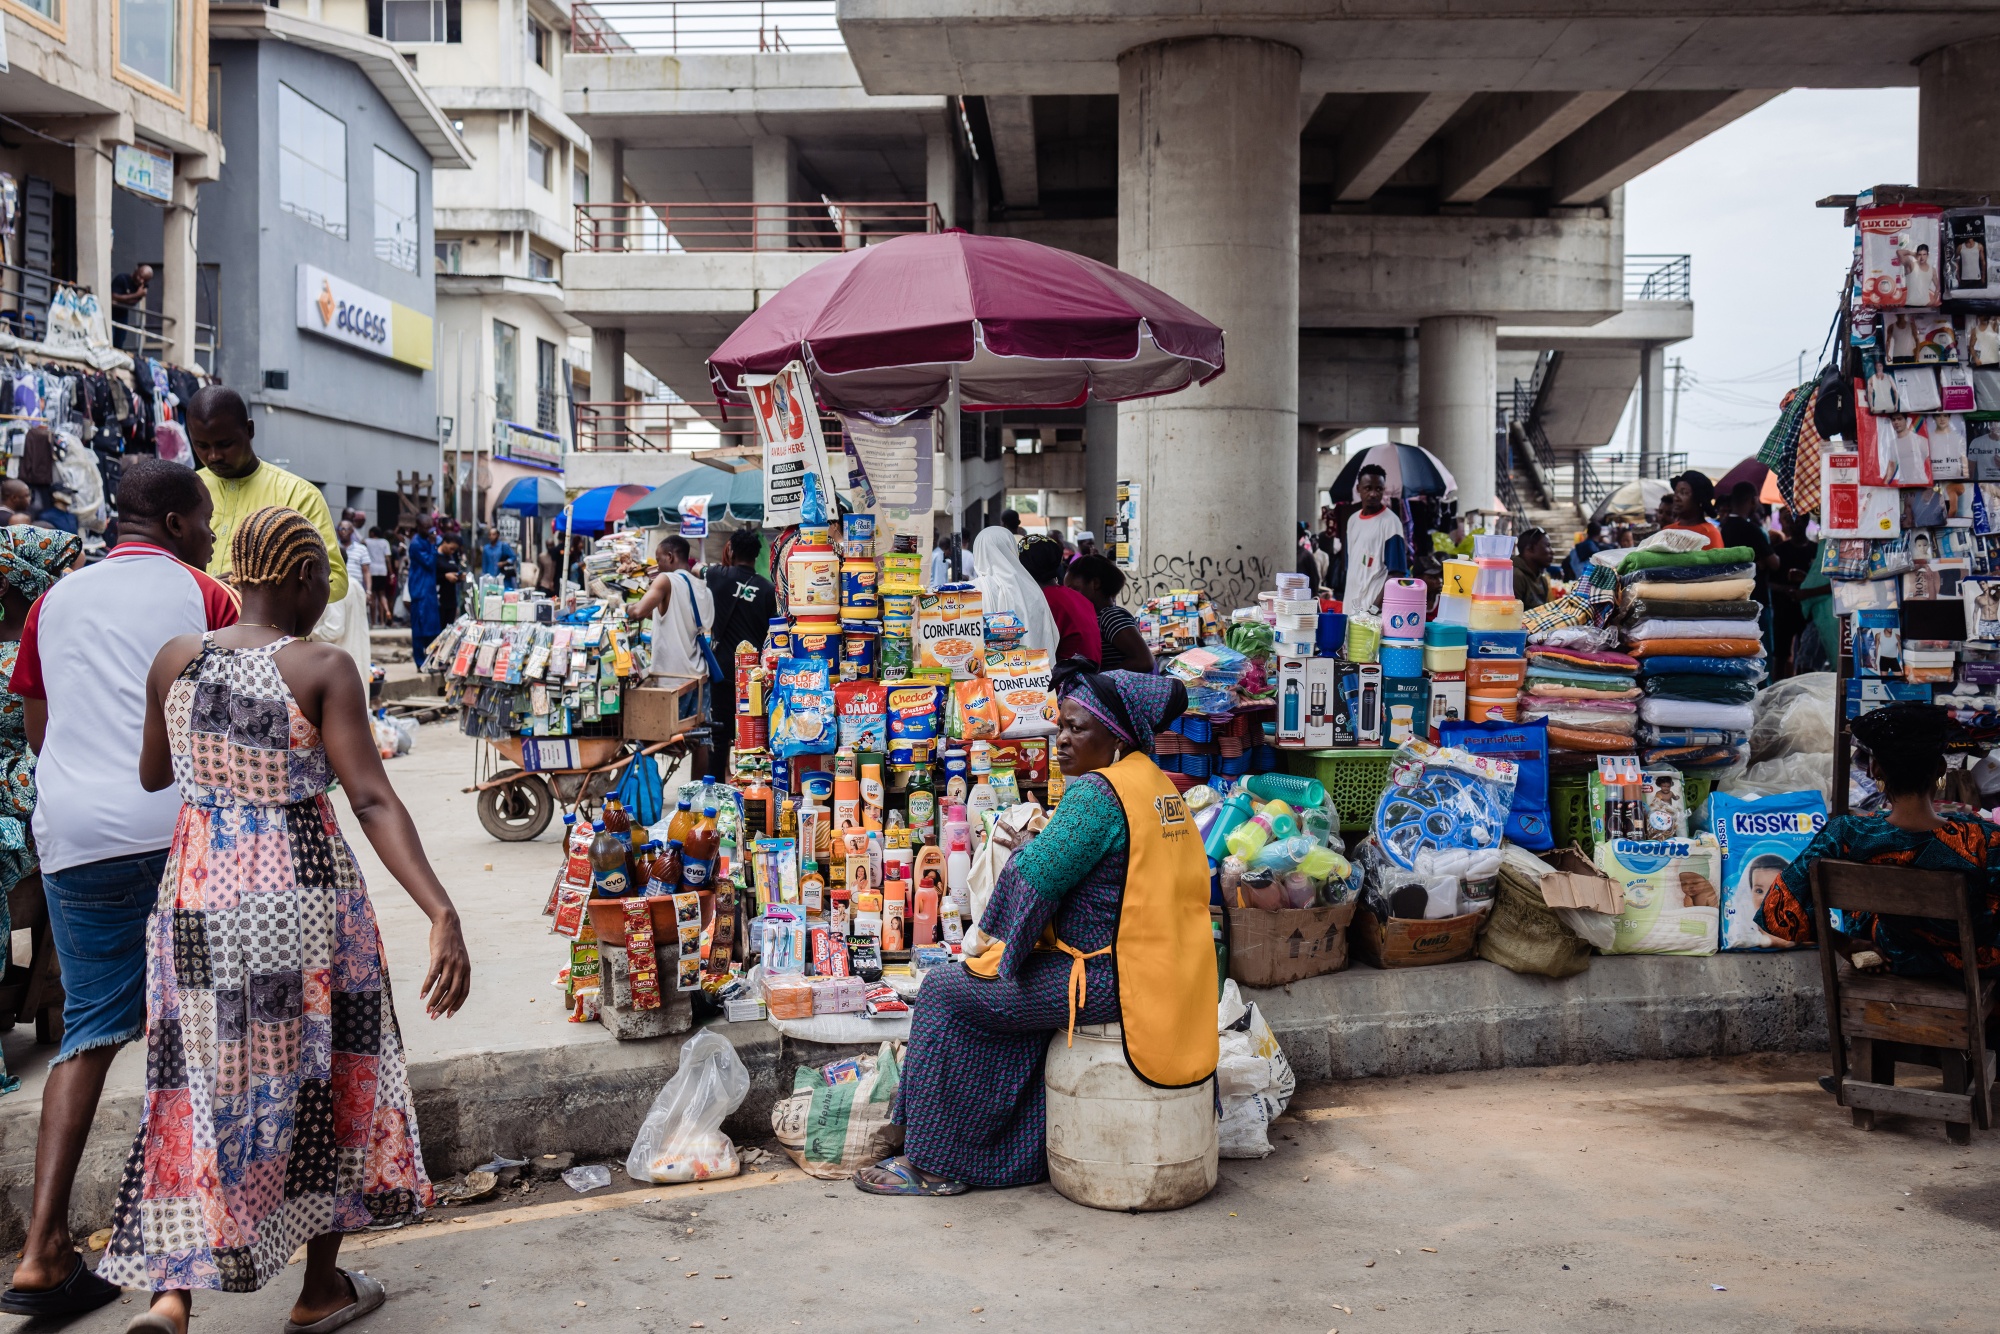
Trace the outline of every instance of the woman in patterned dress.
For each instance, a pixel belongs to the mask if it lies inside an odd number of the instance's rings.
[[[328,554],[310,522],[294,510],[267,507],[246,518],[233,535],[230,552],[243,618],[229,629],[169,641],[150,673],[140,778],[151,791],[177,782],[184,802],[148,940],[147,1103],[126,1171],[100,1276],[156,1295],[127,1331],[186,1334],[193,1288],[254,1292],[278,1274],[301,1243],[307,1247],[303,1287],[285,1330],[319,1334],[371,1313],[386,1299],[379,1282],[335,1267],[343,1233],[416,1216],[432,1202],[373,908],[326,791],[337,776],[381,860],[432,921],[429,967],[421,989],[430,1018],[454,1014],[468,994],[469,963],[456,912],[425,858],[415,827],[382,770],[353,662],[336,647],[303,641],[328,602]]]
[[[978,976],[969,966],[933,970],[918,993],[894,1116],[905,1128],[905,1154],[856,1172],[856,1189],[878,1195],[952,1195],[970,1188],[1028,1185],[1046,1178],[1044,1063],[1050,1037],[1070,1024],[1121,1022],[1120,983],[1116,954],[1131,846],[1128,813],[1104,771],[1123,757],[1151,754],[1153,737],[1186,708],[1186,689],[1174,678],[1116,671],[1082,676],[1063,698],[1054,756],[1070,780],[1046,828],[1010,855],[980,920],[981,932],[1004,944],[996,976]],[[1206,948],[1208,1029],[1213,1038],[1213,946]],[[1206,938],[1206,875],[1194,892],[1198,893]],[[1073,970],[1082,975],[1082,1001],[1073,1004]],[[1049,948],[1045,933],[1050,927],[1061,946]]]
[[[0,942],[10,939],[11,921],[8,898],[15,885],[38,868],[29,824],[37,798],[34,777],[35,756],[27,740],[24,701],[4,687],[11,677],[32,603],[63,573],[75,565],[82,548],[78,535],[30,526],[0,527]],[[20,1087],[0,1058],[0,1095]],[[0,972],[5,972],[6,962],[0,957]]]

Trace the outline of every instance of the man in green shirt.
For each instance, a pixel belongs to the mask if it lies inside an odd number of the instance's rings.
[[[230,571],[230,541],[239,522],[261,508],[280,505],[301,512],[313,525],[325,542],[330,566],[329,606],[339,606],[349,584],[347,570],[328,505],[319,489],[307,480],[259,459],[254,448],[254,424],[240,395],[228,387],[210,384],[196,391],[186,408],[186,431],[202,467],[198,473],[214,501],[215,548],[207,572],[221,579]]]

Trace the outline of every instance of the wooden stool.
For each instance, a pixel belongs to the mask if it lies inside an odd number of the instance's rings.
[[[1984,1042],[1985,1019],[1994,1009],[1996,984],[1979,978],[1970,911],[1971,879],[1959,873],[1821,859],[1812,870],[1813,907],[1821,954],[1831,1056],[1840,1104],[1851,1109],[1855,1126],[1872,1130],[1876,1112],[1942,1119],[1951,1143],[1969,1144],[1972,1125],[1991,1128],[1995,1058]],[[1832,948],[1830,912],[1835,909],[1939,920],[1956,925],[1963,968],[1961,979],[1922,979],[1858,972]],[[1895,1086],[1895,1065],[1899,1061],[1937,1066],[1944,1076],[1942,1092]]]
[[[60,1042],[63,1031],[62,1015],[64,996],[40,872],[35,870],[22,878],[8,894],[12,929],[31,931],[31,960],[25,968],[13,966],[10,954],[0,958],[0,1031],[9,1031],[20,1021],[33,1018],[37,1044],[48,1045]]]

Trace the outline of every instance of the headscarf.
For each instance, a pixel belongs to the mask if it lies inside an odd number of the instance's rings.
[[[1959,729],[1949,710],[1939,706],[1902,701],[1859,715],[1850,726],[1853,737],[1874,755],[1893,754],[1901,756],[1942,756]]]
[[[1153,752],[1155,734],[1161,732],[1185,711],[1188,701],[1185,685],[1173,677],[1114,670],[1082,673],[1070,677],[1063,687],[1063,699],[1074,700],[1104,724],[1119,741],[1150,756]]]
[[[81,539],[77,534],[27,525],[0,527],[0,581],[32,600],[47,590],[53,582],[73,566],[81,546]]]
[[[983,528],[973,543],[973,556],[977,573],[971,581],[982,593],[984,614],[1009,611],[1019,615],[1026,629],[1021,642],[1025,648],[1047,650],[1052,658],[1060,637],[1046,598],[1020,561],[1017,542],[1013,534],[1001,526]]]

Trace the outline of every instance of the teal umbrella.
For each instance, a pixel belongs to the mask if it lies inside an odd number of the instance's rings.
[[[653,490],[626,510],[625,521],[630,527],[648,527],[680,522],[679,505],[683,497],[710,494],[709,519],[714,522],[726,519],[761,524],[763,517],[764,474],[760,468],[733,473],[700,464]]]

